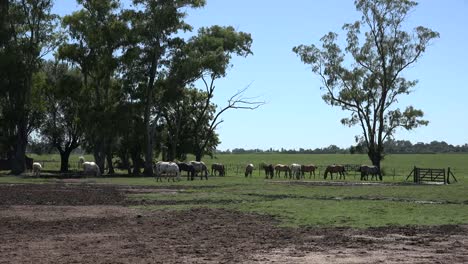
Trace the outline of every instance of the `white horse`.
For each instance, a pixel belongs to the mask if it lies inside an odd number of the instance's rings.
[[[204,162],[200,161],[201,162],[196,161],[192,161],[190,162],[193,166],[195,171],[195,175],[198,175],[198,173],[204,172],[206,180],[207,178],[208,180],[208,171],[207,167]],[[200,175],[200,179],[203,179],[203,175]]]
[[[35,176],[39,177],[40,175],[40,173],[42,169],[42,165],[40,163],[36,162],[35,162],[32,164],[33,176]]]
[[[95,176],[100,176],[101,174],[99,166],[94,162],[83,162],[83,164],[82,165],[84,174],[91,174]]]
[[[299,164],[294,163],[290,165],[291,175],[290,173],[290,178],[295,177],[297,178],[295,179],[300,179],[302,175],[302,166]]]
[[[168,181],[171,176],[173,180],[174,181],[176,177],[179,182],[180,178],[180,173],[179,168],[177,164],[173,162],[165,162],[159,161],[161,162],[157,162],[154,166],[155,176],[157,181],[160,180],[162,181],[162,176],[168,177]]]

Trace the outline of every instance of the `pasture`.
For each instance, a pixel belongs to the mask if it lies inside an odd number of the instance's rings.
[[[137,262],[158,261],[167,263],[272,262],[288,262],[303,263],[333,261],[341,263],[366,262],[439,262],[462,263],[468,261],[468,197],[467,160],[468,155],[389,155],[383,164],[384,168],[395,168],[396,177],[386,175],[383,182],[372,181],[363,183],[351,175],[344,181],[325,181],[320,177],[298,181],[279,178],[265,181],[263,172],[255,171],[252,178],[244,178],[243,171],[237,174],[234,164],[270,162],[275,163],[314,163],[318,165],[332,163],[366,163],[364,155],[288,155],[264,154],[260,155],[219,155],[216,159],[204,161],[209,165],[210,161],[228,164],[226,177],[210,177],[206,180],[187,181],[184,173],[181,182],[166,181],[158,182],[153,178],[133,177],[90,177],[79,179],[70,179],[0,176],[0,233],[5,234],[0,245],[0,261],[71,262]],[[457,184],[443,185],[418,185],[402,182],[414,165],[433,167],[452,167],[458,180]]]
[[[260,163],[284,164],[289,165],[293,163],[304,164],[314,164],[319,166],[317,173],[323,176],[325,166],[332,164],[370,164],[368,157],[364,154],[289,154],[267,153],[259,153],[257,154],[218,154],[212,159],[206,156],[204,161],[210,170],[212,163],[221,163],[226,165],[226,171],[227,175],[243,175],[246,164],[252,163],[255,166],[253,175],[259,176],[264,172],[259,172]],[[415,166],[419,167],[444,168],[450,167],[456,177],[468,177],[468,154],[395,154],[386,156],[381,165],[385,176],[384,181],[403,181]],[[58,154],[52,155],[39,155],[30,155],[34,160],[43,161],[44,170],[59,170],[60,166],[60,157]],[[69,162],[71,170],[78,170],[78,159],[79,155],[72,155]],[[357,173],[350,173],[353,180],[359,178]],[[93,160],[92,155],[85,155],[86,160]],[[188,156],[188,160],[194,160],[194,156]],[[121,173],[127,173],[124,171],[117,171]]]

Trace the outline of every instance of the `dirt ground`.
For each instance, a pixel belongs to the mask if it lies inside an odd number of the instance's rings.
[[[136,203],[126,199],[126,194],[134,192],[174,192],[178,190],[85,184],[45,184],[41,185],[5,184],[0,186],[0,263],[468,263],[468,226],[408,227],[390,227],[359,230],[348,228],[281,228],[276,226],[277,222],[271,217],[217,209],[196,209],[185,211],[158,211],[154,212],[128,207]]]

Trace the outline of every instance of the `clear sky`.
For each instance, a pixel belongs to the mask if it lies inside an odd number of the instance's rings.
[[[238,90],[250,85],[246,96],[257,96],[268,103],[257,110],[233,110],[223,115],[224,122],[220,125],[217,131],[222,142],[217,149],[249,148],[274,149],[284,148],[290,149],[326,147],[332,144],[342,147],[348,147],[354,143],[354,136],[362,133],[357,127],[349,128],[341,125],[340,119],[349,115],[337,107],[331,107],[321,99],[320,80],[292,51],[292,47],[301,44],[320,44],[319,39],[330,31],[337,32],[344,42],[345,35],[341,28],[343,24],[353,22],[359,19],[360,15],[355,9],[353,0],[332,0],[322,1],[300,0],[281,1],[259,0],[207,0],[207,4],[204,8],[196,10],[188,10],[187,22],[196,28],[213,25],[234,26],[237,30],[251,33],[253,40],[253,55],[246,58],[234,58],[227,77],[216,82],[215,103],[220,106],[225,105],[228,98]],[[435,40],[416,64],[403,73],[405,78],[420,80],[413,92],[409,96],[400,97],[399,104],[403,110],[408,104],[423,110],[430,125],[410,131],[398,130],[394,139],[401,140],[409,140],[415,143],[436,140],[456,145],[468,143],[468,83],[465,78],[468,74],[468,52],[466,48],[468,41],[468,0],[420,0],[418,5],[409,16],[406,24],[409,29],[422,25],[440,33],[440,38]],[[61,15],[70,13],[78,8],[74,1],[56,1],[55,11]]]

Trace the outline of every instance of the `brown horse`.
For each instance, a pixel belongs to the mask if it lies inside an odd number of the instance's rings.
[[[343,165],[329,165],[326,169],[324,175],[324,179],[328,178],[327,177],[327,174],[329,173],[331,174],[331,178],[333,181],[333,173],[338,173],[340,177],[341,180],[342,176],[345,180],[345,169]]]
[[[254,169],[254,165],[252,164],[248,164],[245,169],[245,177],[249,177],[248,176],[252,177],[252,173]]]
[[[272,179],[274,176],[274,168],[272,164],[262,164],[262,170],[263,168],[265,172],[265,176],[266,180],[270,175],[270,179]]]
[[[278,164],[274,167],[276,175],[276,176],[280,177],[281,172],[283,171],[285,172],[284,177],[285,178],[291,175],[291,171],[288,165]]]
[[[315,179],[315,171],[317,168],[317,166],[313,165],[302,165],[301,169],[303,174],[306,172],[309,172],[309,180],[311,177],[313,172],[313,174]]]
[[[218,175],[221,176],[225,176],[225,166],[223,164],[219,163],[214,163],[213,165],[212,163],[211,170],[211,175],[212,175],[216,176],[216,172],[218,172]]]

